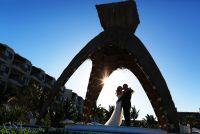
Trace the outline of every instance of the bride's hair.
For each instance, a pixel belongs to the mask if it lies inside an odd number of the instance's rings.
[[[116,95],[120,95],[121,92],[122,94],[122,89],[124,89],[120,86],[118,86],[116,91]]]

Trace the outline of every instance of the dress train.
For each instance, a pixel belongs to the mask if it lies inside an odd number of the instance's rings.
[[[106,121],[105,125],[116,126],[120,126],[122,122],[122,102],[120,101],[118,102],[116,102],[116,106],[111,116],[107,122]]]

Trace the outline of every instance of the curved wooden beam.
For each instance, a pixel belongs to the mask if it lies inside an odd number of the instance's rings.
[[[141,69],[144,73],[146,77],[147,80],[151,85],[152,90],[155,90],[158,95],[159,99],[160,97],[162,101],[162,106],[161,106],[164,112],[163,115],[167,117],[166,123],[165,121],[163,126],[170,130],[172,129],[177,130],[179,130],[179,128],[177,116],[177,112],[175,106],[168,88],[166,82],[161,73],[159,69],[154,61],[152,57],[141,41],[135,36],[132,36],[132,38],[130,38],[130,43],[127,48],[127,51],[129,51],[129,53],[133,53],[138,62],[138,64]],[[159,111],[155,114],[158,115],[160,111]],[[158,116],[158,117],[161,121],[161,117]],[[151,100],[153,100],[153,98],[148,98]],[[146,92],[148,96],[148,92],[146,90]]]
[[[90,122],[93,114],[94,115],[95,115],[94,110],[96,107],[96,102],[101,91],[103,86],[104,86],[103,79],[105,76],[109,76],[111,74],[112,70],[112,69],[107,66],[106,65],[103,61],[99,63],[100,59],[92,59],[94,60],[93,64],[92,69],[89,80],[88,87],[86,95],[86,98],[84,102],[84,108],[83,121],[86,122]]]

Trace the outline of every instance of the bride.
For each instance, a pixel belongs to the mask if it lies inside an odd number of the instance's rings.
[[[117,101],[116,104],[116,106],[110,118],[105,124],[105,125],[116,126],[120,126],[122,122],[122,101]],[[116,94],[118,98],[118,99],[122,96],[123,92],[122,90],[124,89],[120,86],[119,85],[116,91]]]

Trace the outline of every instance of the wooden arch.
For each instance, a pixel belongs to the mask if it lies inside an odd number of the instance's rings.
[[[103,75],[105,71],[108,76],[115,70],[118,68],[126,68],[130,70],[137,77],[144,89],[151,103],[156,115],[158,119],[159,124],[161,128],[170,132],[179,132],[179,127],[177,117],[177,112],[169,91],[166,83],[162,75],[152,57],[141,41],[134,35],[134,33],[139,23],[139,19],[135,2],[133,1],[128,1],[122,2],[108,4],[98,5],[96,6],[102,27],[104,28],[104,31],[102,32],[93,39],[79,52],[65,69],[61,75],[57,80],[55,88],[51,94],[47,103],[43,107],[40,113],[41,118],[44,114],[48,106],[52,101],[54,97],[59,93],[60,87],[64,85],[76,70],[86,59],[90,58],[92,61],[92,69],[89,80],[84,106],[84,121],[90,121],[90,118],[93,113],[93,110],[96,106],[96,102],[103,86],[102,81]]]

